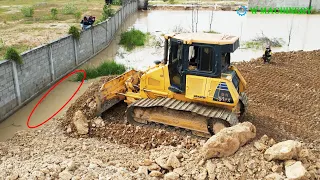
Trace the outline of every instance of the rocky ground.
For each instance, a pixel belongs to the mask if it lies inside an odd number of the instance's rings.
[[[184,131],[159,127],[137,127],[125,123],[124,113],[125,105],[119,104],[99,118],[94,117],[93,113],[94,105],[92,96],[102,82],[108,81],[111,77],[102,78],[99,82],[95,83],[70,107],[65,116],[51,121],[42,127],[33,131],[21,131],[8,141],[0,143],[0,179],[157,179],[161,178],[168,179],[312,179],[320,179],[320,154],[319,137],[320,133],[319,106],[319,80],[320,51],[305,52],[274,53],[271,64],[264,65],[259,59],[237,65],[247,81],[248,85],[249,108],[245,120],[247,124],[227,129],[207,141],[193,136]]]

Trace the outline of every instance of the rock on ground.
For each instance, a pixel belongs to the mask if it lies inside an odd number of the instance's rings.
[[[290,165],[286,166],[285,167],[285,173],[287,178],[291,180],[304,180],[309,179],[306,176],[307,171],[306,170],[305,168],[300,161],[297,161]]]
[[[266,176],[265,180],[284,180],[285,178],[285,177],[277,173],[271,173],[273,174],[268,174],[270,175]]]
[[[89,131],[88,126],[88,121],[86,117],[82,112],[83,111],[77,110],[79,111],[76,111],[74,116],[73,119],[73,123],[75,127],[78,134],[88,134]]]
[[[178,174],[174,172],[170,172],[164,175],[164,180],[178,180],[179,178],[179,174]]]
[[[171,167],[173,168],[177,168],[181,166],[180,162],[176,155],[173,153],[171,153],[168,158],[167,163],[166,165]]]
[[[232,127],[222,129],[220,132],[210,138],[204,145],[202,150],[204,158],[207,159],[215,157],[224,157],[229,156],[233,154],[242,146],[249,141],[253,139],[256,135],[256,130],[254,125],[249,122],[245,122],[239,124]]]
[[[302,145],[300,142],[295,141],[291,140],[287,140],[287,141],[280,142],[267,149],[264,154],[264,156],[268,161],[273,160],[289,160],[295,158],[297,158],[300,151],[301,151]]]

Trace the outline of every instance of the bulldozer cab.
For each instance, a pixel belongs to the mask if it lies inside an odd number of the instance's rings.
[[[239,41],[238,37],[219,34],[203,33],[184,33],[182,34],[166,35],[165,48],[165,53],[164,62],[166,65],[169,61],[168,67],[170,80],[170,85],[169,90],[178,93],[184,93],[186,85],[186,75],[194,75],[198,76],[216,78],[220,78],[222,73],[226,72],[230,65],[230,53],[234,52],[239,46]]]

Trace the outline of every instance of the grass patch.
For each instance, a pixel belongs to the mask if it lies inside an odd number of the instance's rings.
[[[282,47],[284,44],[285,43],[283,39],[281,38],[270,38],[266,37],[262,32],[262,35],[255,38],[250,41],[246,41],[242,43],[242,47],[243,46],[246,48],[260,49],[264,49],[266,45],[270,45],[272,47]]]
[[[121,64],[117,64],[116,62],[112,61],[102,62],[99,66],[95,67],[88,67],[84,69],[86,73],[86,80],[88,79],[92,79],[103,76],[112,75],[118,75],[124,73],[126,70],[125,66]],[[83,73],[77,73],[74,78],[73,81],[81,81],[83,78]]]
[[[172,32],[177,33],[189,33],[190,31],[184,28],[180,25],[177,25],[173,27]]]
[[[120,42],[119,44],[124,46],[128,51],[133,50],[135,47],[140,46],[144,46],[146,41],[147,41],[148,37],[148,33],[145,33],[139,30],[133,28],[128,31],[121,33],[121,37]]]
[[[76,22],[79,22],[81,18],[82,13],[79,11],[77,11],[74,15]]]
[[[72,35],[74,39],[79,40],[80,38],[80,31],[77,27],[73,26],[72,25],[69,29],[68,34],[71,34]]]
[[[57,17],[58,13],[58,9],[54,8],[53,7],[50,11],[51,15],[51,18],[55,20],[59,19]]]
[[[24,17],[33,17],[34,12],[34,8],[30,6],[24,6],[26,7],[22,7],[21,10],[22,13]]]
[[[310,15],[311,14],[320,14],[320,11],[319,11],[315,9],[311,9]]]
[[[8,47],[6,51],[5,58],[5,59],[9,60],[14,61],[19,64],[20,64],[24,63],[22,61],[22,59],[19,52],[14,48],[12,47]]]
[[[206,33],[218,34],[222,34],[213,30],[209,30],[211,31],[203,31]]]
[[[76,4],[70,3],[69,3],[65,5],[62,11],[63,13],[68,15],[69,14],[75,14],[78,10],[78,8],[74,5]]]
[[[122,5],[122,0],[115,0],[111,3],[114,5]]]
[[[0,39],[0,60],[8,59],[4,57],[6,56],[5,55],[9,47],[9,46],[6,46],[4,42]],[[30,49],[31,47],[27,45],[21,44],[15,44],[17,45],[12,45],[11,47],[15,49],[19,54],[24,52]]]
[[[112,7],[111,5],[104,5],[102,12],[102,14],[100,18],[94,22],[95,25],[100,23],[104,21],[110,17],[114,16],[115,12],[115,11]]]
[[[176,3],[175,0],[169,0],[169,2],[168,0],[169,4],[175,4]]]
[[[4,8],[0,8],[0,13],[4,13],[8,11],[8,10]]]
[[[112,17],[115,13],[114,9],[112,9],[111,5],[104,5],[102,15],[102,19],[105,20],[110,17]]]

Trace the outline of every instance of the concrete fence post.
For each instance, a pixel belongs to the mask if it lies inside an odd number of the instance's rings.
[[[121,11],[119,13],[119,27],[121,25],[122,21],[122,13],[123,9],[121,7]]]
[[[121,22],[121,15],[122,9],[121,9],[118,14],[118,30],[120,28]]]
[[[79,64],[78,59],[77,47],[77,43],[76,39],[73,38],[74,45],[75,59],[75,64],[78,65]]]
[[[108,46],[109,41],[108,43],[108,25],[109,19],[107,19],[106,22],[106,43]]]
[[[94,41],[93,33],[93,29],[95,27],[90,28],[91,34],[92,44],[93,56],[95,54]]]
[[[113,36],[113,26],[112,21],[113,23],[113,17],[112,17],[109,19],[110,21],[109,25],[110,29],[110,37],[114,37]],[[112,38],[110,38],[110,39],[111,39]]]
[[[52,44],[50,44],[49,47],[49,62],[50,66],[51,78],[53,82],[55,79],[55,75],[54,68],[53,59]]]
[[[117,24],[116,26],[117,22],[116,19],[116,15],[114,16],[113,17],[114,22],[113,20],[114,24],[114,28],[113,37],[116,33],[117,29]]]
[[[22,104],[21,97],[19,82],[18,77],[16,63],[15,61],[11,61],[12,63],[13,76],[14,78],[15,92],[17,97],[18,103],[18,105],[21,105]]]

